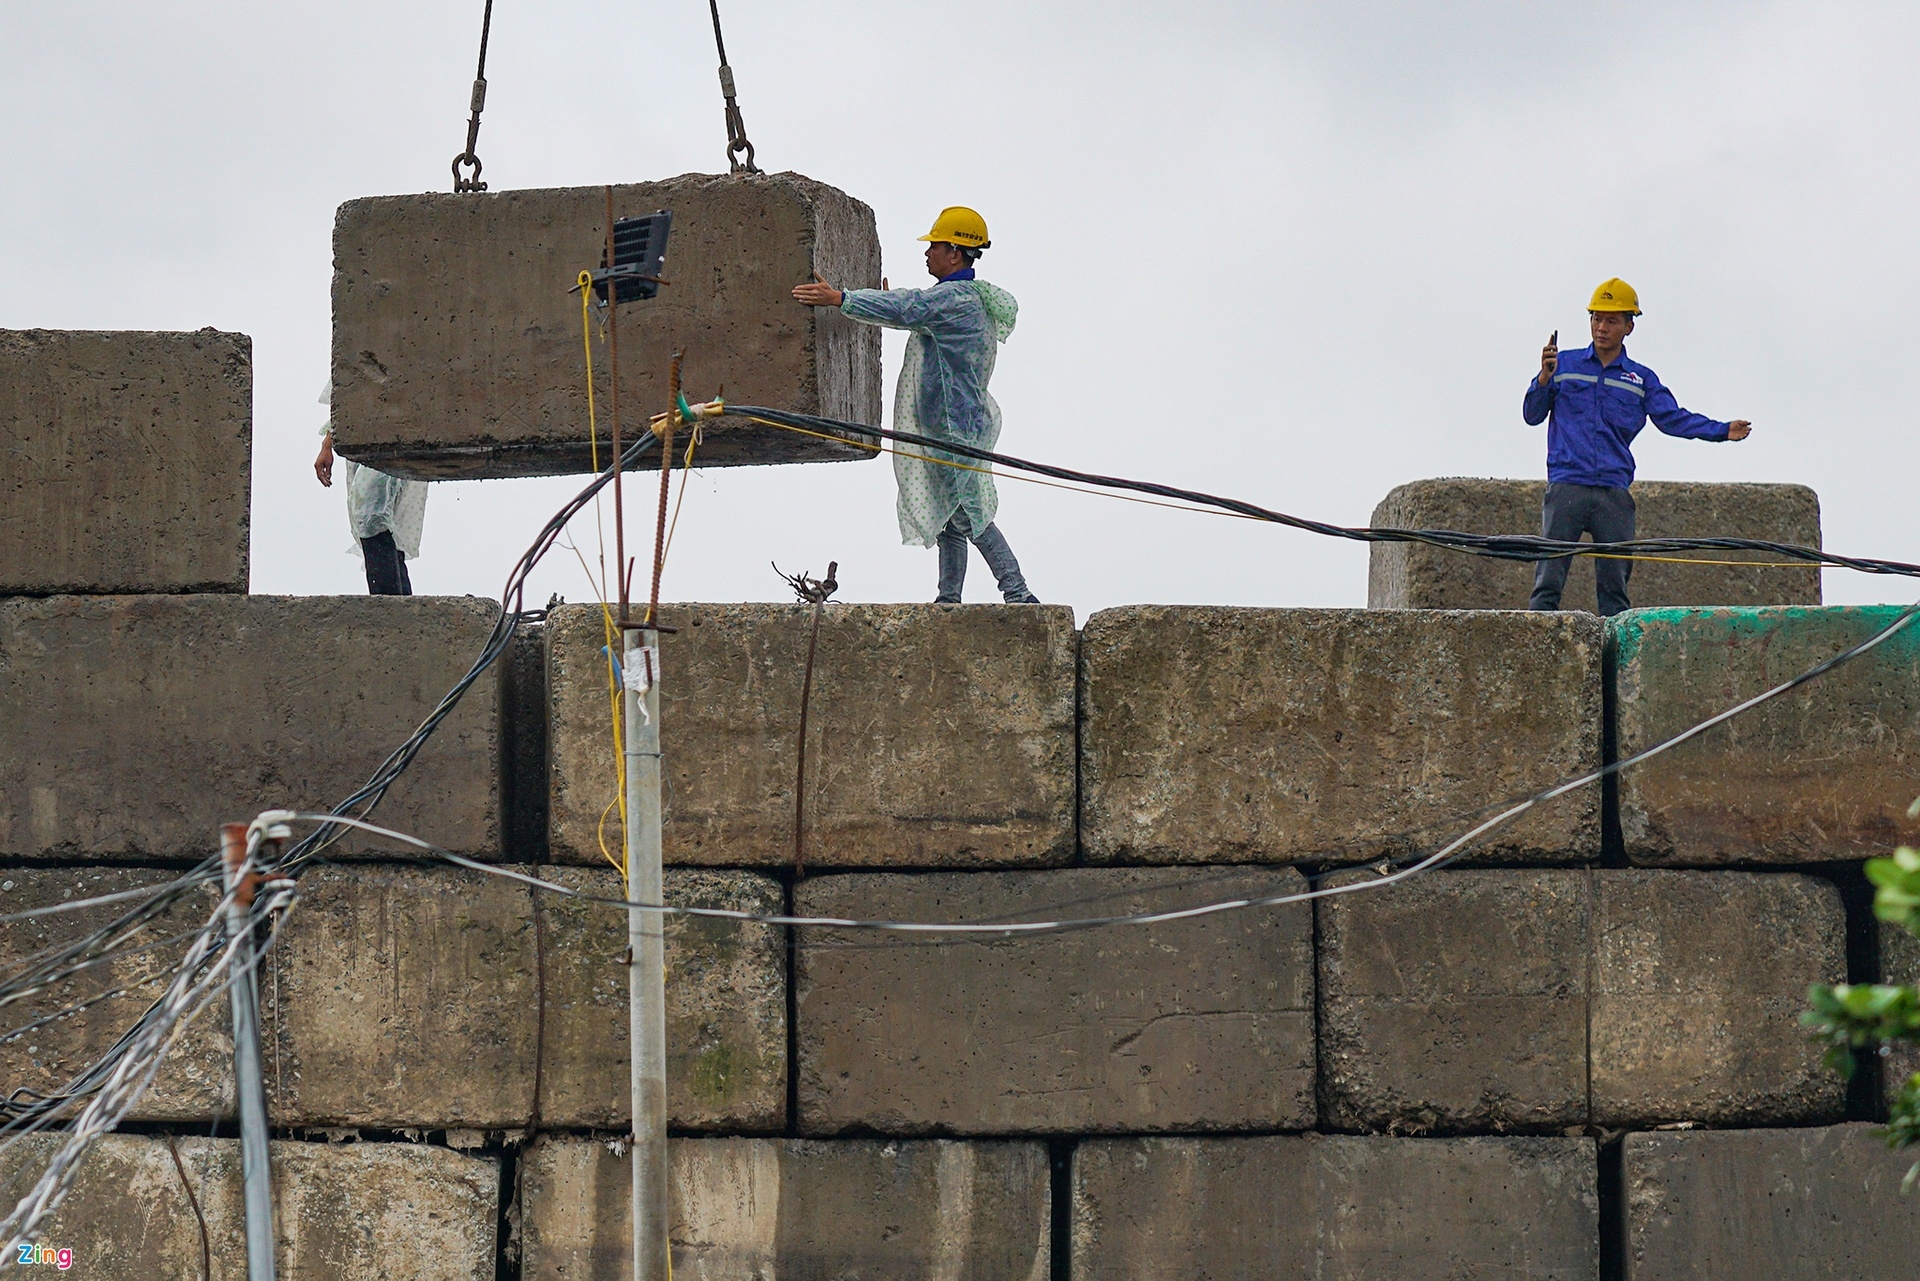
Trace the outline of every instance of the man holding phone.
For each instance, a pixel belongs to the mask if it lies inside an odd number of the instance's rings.
[[[1744,440],[1751,432],[1748,420],[1717,421],[1684,409],[1651,369],[1628,358],[1623,347],[1640,311],[1634,289],[1615,277],[1597,287],[1589,304],[1591,346],[1561,357],[1555,332],[1542,352],[1540,372],[1530,383],[1523,401],[1523,419],[1532,426],[1548,420],[1548,487],[1543,509],[1542,536],[1561,541],[1575,541],[1588,532],[1596,543],[1627,542],[1635,537],[1635,506],[1629,490],[1636,470],[1630,444],[1650,419],[1664,434],[1711,441]],[[1621,559],[1594,560],[1598,607],[1605,616],[1629,609],[1627,586],[1633,561]],[[1558,610],[1570,565],[1568,557],[1538,561],[1529,607],[1536,610]]]

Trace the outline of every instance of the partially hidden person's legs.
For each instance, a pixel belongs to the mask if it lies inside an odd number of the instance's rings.
[[[994,523],[989,523],[984,530],[972,538],[973,545],[978,547],[992,572],[1007,603],[1040,603],[1029,589],[1013,551]]]
[[[1591,487],[1569,484],[1549,483],[1543,505],[1542,537],[1559,541],[1577,541],[1588,524]],[[1529,609],[1551,611],[1559,609],[1571,562],[1567,557],[1537,561],[1534,586],[1529,603]]]
[[[939,565],[939,581],[935,603],[960,603],[966,574],[968,549],[967,524],[964,514],[957,511],[937,538]]]
[[[1589,523],[1595,542],[1626,542],[1635,538],[1636,507],[1629,490],[1624,488],[1610,488],[1598,491]],[[1597,605],[1602,615],[1610,616],[1630,609],[1627,587],[1633,566],[1631,559],[1595,559]]]
[[[384,531],[374,536],[361,539],[369,594],[377,595],[411,595],[411,587],[405,568],[403,555],[398,548],[390,531]]]

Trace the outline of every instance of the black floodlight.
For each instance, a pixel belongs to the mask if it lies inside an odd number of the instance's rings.
[[[655,298],[660,284],[667,283],[661,279],[671,221],[671,211],[662,210],[651,214],[616,220],[613,225],[613,264],[609,267],[604,260],[600,269],[592,273],[593,289],[602,303],[608,301],[610,281],[615,285],[614,294],[618,304]]]

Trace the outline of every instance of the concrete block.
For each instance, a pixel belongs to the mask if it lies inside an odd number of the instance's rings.
[[[1124,926],[982,942],[922,941],[853,932],[800,930],[795,958],[799,1125],[803,1133],[979,1134],[1308,1128],[1314,1121],[1314,1013],[1310,913],[1306,903],[1230,912],[1153,926]],[[795,890],[796,914],[943,921],[1027,920],[1134,914],[1229,899],[1301,892],[1306,881],[1294,869],[1075,869],[1025,873],[855,874],[805,880]]]
[[[332,419],[336,446],[344,455],[394,473],[426,479],[557,474],[590,470],[578,273],[599,265],[607,235],[605,187],[598,186],[469,194],[420,194],[352,200],[338,210],[334,233]],[[619,308],[620,396],[629,437],[668,402],[669,357],[683,350],[688,392],[704,398],[724,386],[729,400],[877,425],[880,420],[880,331],[845,319],[834,309],[801,307],[788,292],[816,271],[847,287],[878,287],[881,256],[871,208],[831,187],[793,173],[749,175],[695,175],[613,188],[615,217],[672,210],[665,285],[657,298]],[[872,457],[871,437],[838,445],[729,417],[709,426],[698,458],[707,466]],[[596,341],[597,404],[606,432],[608,347]]]
[[[55,1094],[106,1053],[165,990],[172,966],[184,955],[187,941],[164,942],[203,924],[217,907],[218,895],[211,887],[199,890],[125,938],[125,949],[111,960],[70,975],[33,998],[9,1004],[0,1013],[0,1034],[72,1011],[55,1021],[0,1040],[0,1095],[24,1090]],[[135,1121],[206,1121],[233,1114],[230,1007],[219,1000],[189,1023],[170,1051],[154,1085],[130,1114]],[[141,868],[14,868],[0,870],[0,915],[162,885],[177,873]],[[13,973],[30,957],[111,925],[140,902],[129,901],[7,922],[0,929],[0,972]]]
[[[1620,775],[1619,806],[1623,839],[1632,862],[1651,865],[1852,861],[1889,851],[1902,833],[1920,750],[1920,626],[1909,626],[1872,651],[1787,695],[1782,696]],[[1879,631],[1899,614],[1896,606],[1870,607],[1636,610],[1610,620],[1615,669],[1617,741],[1621,758],[1638,752],[1826,661]]]
[[[1903,927],[1878,922],[1881,982],[1891,984],[1920,985],[1920,941]],[[1879,1063],[1882,1095],[1885,1104],[1889,1104],[1913,1075],[1920,1074],[1920,1047],[1903,1045],[1893,1047]]]
[[[821,616],[809,710],[805,817],[807,867],[1041,865],[1068,861],[1074,849],[1074,627],[1070,608],[1025,606],[845,605],[828,607]],[[811,610],[803,605],[680,605],[667,612],[678,632],[664,637],[665,858],[673,864],[791,866],[793,858],[796,743]],[[615,789],[602,614],[596,605],[556,608],[549,617],[552,858],[564,862],[602,862],[598,826]]]
[[[1814,491],[1801,485],[1649,481],[1631,487],[1637,510],[1636,533],[1639,538],[1739,537],[1820,547],[1820,508]],[[1535,565],[1404,543],[1371,544],[1368,603],[1371,608],[1471,609],[1526,609]],[[1546,481],[1450,478],[1414,482],[1394,488],[1374,510],[1370,523],[1377,527],[1454,530],[1472,533],[1540,535]],[[1819,605],[1822,581],[1817,568],[1756,568],[1635,562],[1628,591],[1636,605]],[[1568,610],[1596,611],[1592,559],[1575,558],[1561,603]],[[1682,559],[1781,561],[1779,555],[1707,551],[1675,554]]]
[[[672,1268],[679,1281],[731,1281],[746,1277],[802,1281],[883,1277],[900,1281],[1046,1281],[1050,1274],[1050,1186],[1047,1148],[1038,1142],[824,1141],[727,1138],[674,1140],[670,1146]],[[575,1281],[626,1276],[631,1247],[630,1162],[605,1143],[544,1136],[531,1148],[522,1167],[523,1275],[527,1281]]]
[[[1528,795],[1600,763],[1602,630],[1598,619],[1577,615],[1137,606],[1098,612],[1085,624],[1081,670],[1081,843],[1092,862],[1357,861],[1436,848],[1472,826],[1467,816],[1492,802]],[[1475,860],[1581,861],[1598,855],[1601,793],[1590,787],[1558,799],[1482,840]]]
[[[430,1146],[407,1144],[322,1144],[275,1141],[270,1146],[277,1275],[290,1281],[490,1281],[495,1276],[499,1173],[497,1163]],[[192,1136],[173,1139],[178,1165],[165,1137],[113,1134],[97,1139],[66,1202],[37,1237],[39,1244],[73,1249],[73,1275],[120,1281],[241,1281],[247,1276],[239,1141]],[[30,1135],[0,1157],[0,1191],[9,1206],[37,1179],[62,1138],[59,1134]],[[206,1267],[203,1272],[201,1215],[206,1227]]]
[[[1825,1067],[1797,1021],[1809,984],[1846,981],[1845,916],[1839,892],[1831,882],[1803,875],[1605,870],[1594,873],[1595,919],[1591,1014],[1592,1123],[1613,1129],[1682,1121],[1731,1126],[1839,1120],[1845,1105],[1845,1084]]]
[[[1230,1138],[1134,1138],[1082,1142],[1073,1155],[1072,1277],[1084,1281],[1184,1277],[1200,1281],[1308,1277],[1321,1281],[1375,1281],[1379,1278],[1446,1278],[1450,1281],[1597,1281],[1599,1274],[1599,1210],[1595,1145],[1588,1139],[1490,1137],[1438,1139],[1304,1135]]]
[[[246,592],[248,580],[252,366],[250,337],[206,329],[194,333],[0,330],[0,494],[0,594]]]
[[[1920,1201],[1898,1190],[1912,1153],[1891,1153],[1869,1124],[1807,1129],[1638,1133],[1625,1136],[1622,1153],[1628,1281],[1745,1281],[1760,1276],[1775,1281],[1898,1281],[1920,1277]]]
[[[537,938],[531,890],[519,881],[457,870],[365,866],[317,869],[302,879],[303,895],[281,950],[278,998],[269,987],[270,1029],[278,1048],[268,1076],[270,1109],[281,1124],[517,1130],[535,1114],[536,1046],[544,1051],[537,1114],[547,1125],[621,1127],[629,1124],[624,912],[542,892]],[[785,1114],[784,940],[764,927],[676,919],[667,925],[670,1121],[686,1129],[778,1127]],[[749,873],[676,872],[667,879],[668,902],[772,912],[782,902],[778,883]],[[619,897],[617,874],[570,868],[560,880],[597,895]]]
[[[1585,871],[1464,871],[1435,872],[1382,888],[1318,901],[1321,1094],[1324,1124],[1336,1128],[1396,1132],[1558,1130],[1587,1121],[1588,990],[1592,889]],[[1351,872],[1325,882],[1334,887],[1378,879],[1372,872]]]
[[[0,856],[85,861],[104,858],[200,858],[216,849],[218,825],[281,807],[324,811],[358,788],[469,668],[498,616],[495,604],[471,598],[197,596],[24,598],[0,603],[0,723],[15,729],[0,740]],[[500,841],[498,680],[483,676],[387,795],[375,820],[459,852],[497,858]],[[335,854],[381,847],[378,839],[356,837],[333,848]]]

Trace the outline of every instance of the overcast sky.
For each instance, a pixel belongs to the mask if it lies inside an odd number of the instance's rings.
[[[918,236],[943,204],[973,204],[993,229],[983,274],[1019,297],[1022,316],[995,375],[1009,453],[1169,481],[1355,525],[1393,485],[1426,476],[1541,476],[1544,438],[1521,423],[1518,402],[1548,332],[1584,341],[1583,305],[1595,282],[1617,273],[1638,287],[1647,313],[1628,347],[1695,410],[1756,425],[1739,446],[1641,436],[1641,478],[1797,481],[1818,489],[1829,549],[1917,561],[1907,335],[1915,303],[1917,5],[1822,3],[1049,3],[973,0],[961,9],[861,0],[724,0],[728,49],[760,163],[828,181],[873,205],[892,282],[920,282]],[[235,329],[254,338],[253,591],[313,594],[364,590],[337,489],[322,491],[311,472],[328,363],[331,222],[338,203],[357,196],[447,189],[464,128],[482,0],[67,3],[0,5],[0,328]],[[705,4],[496,0],[481,153],[493,189],[645,180],[724,168],[724,129]],[[1366,551],[1293,532],[1004,482],[1000,521],[1041,597],[1089,611],[1124,602],[1363,605]],[[666,596],[684,600],[785,599],[767,562],[818,571],[838,559],[845,600],[931,600],[935,554],[898,544],[890,466],[883,462],[696,473],[666,576]],[[415,590],[496,596],[510,562],[579,479],[436,484]],[[1829,571],[1828,602],[1904,600],[1909,584]],[[578,563],[557,551],[527,595],[592,596]],[[967,598],[998,599],[976,556]],[[902,344],[888,338],[887,404]]]

